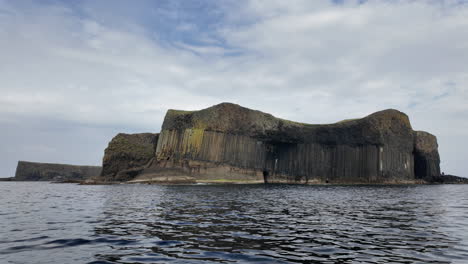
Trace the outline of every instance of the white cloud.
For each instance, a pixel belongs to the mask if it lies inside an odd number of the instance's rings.
[[[361,4],[357,1],[346,1],[340,6],[327,1],[247,1],[237,5],[228,1],[220,4],[224,20],[211,32],[200,32],[199,26],[181,21],[173,30],[183,34],[197,34],[199,43],[163,42],[157,25],[146,25],[121,17],[126,8],[121,7],[118,15],[107,14],[100,16],[92,1],[85,4],[86,16],[78,16],[74,10],[61,6],[30,5],[20,8],[11,1],[0,1],[0,93],[0,120],[13,113],[25,116],[54,118],[88,124],[149,128],[157,132],[167,108],[200,109],[226,100],[302,122],[325,123],[361,116],[386,108],[396,108],[408,113],[415,128],[430,131],[438,136],[444,166],[448,171],[463,174],[468,167],[460,162],[460,156],[468,157],[468,143],[464,143],[468,126],[468,33],[468,6],[449,1],[369,1]],[[171,16],[180,14],[168,11]]]

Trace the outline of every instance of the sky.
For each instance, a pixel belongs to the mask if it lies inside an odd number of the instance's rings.
[[[0,177],[14,176],[17,160],[100,166],[106,145],[118,133],[159,132],[167,109],[198,110],[223,102],[229,102],[270,113],[278,117],[312,124],[331,123],[345,119],[363,117],[379,110],[393,108],[407,113],[414,129],[429,131],[438,138],[442,172],[468,177],[468,1],[444,0],[411,1],[405,0],[346,1],[274,0],[149,0],[132,1],[115,0],[0,0]]]

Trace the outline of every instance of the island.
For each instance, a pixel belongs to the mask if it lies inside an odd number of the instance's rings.
[[[101,174],[101,166],[85,166],[62,164],[33,162],[25,161],[18,161],[15,177],[8,179],[11,181],[44,181],[67,182],[80,182],[92,177],[94,177]]]
[[[89,183],[114,183],[119,182],[136,183],[270,183],[325,184],[393,184],[447,182],[466,183],[466,179],[454,176],[443,178],[441,174],[437,140],[435,136],[427,132],[413,130],[407,115],[397,110],[391,109],[380,111],[359,119],[346,120],[331,124],[307,124],[281,119],[269,114],[230,103],[222,103],[211,107],[197,111],[168,110],[159,134],[148,133],[136,134],[120,134],[113,138],[105,152],[102,173],[85,181]]]

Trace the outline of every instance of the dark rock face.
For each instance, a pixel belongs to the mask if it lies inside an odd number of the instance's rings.
[[[103,160],[103,168],[101,176],[97,178],[101,181],[127,181],[132,179],[142,171],[146,167],[147,167],[155,155],[155,150],[159,134],[146,133],[134,134],[126,134],[120,133],[112,139],[105,151],[105,154]]]
[[[433,176],[427,179],[426,181],[430,183],[441,184],[468,184],[468,178],[461,177],[452,175],[441,175],[437,176]]]
[[[13,181],[16,179],[13,177],[10,177],[6,178],[0,178],[0,181]]]
[[[42,163],[22,161],[19,161],[18,163],[14,180],[19,181],[78,181],[85,180],[89,178],[101,174],[101,167],[97,166],[81,166],[61,164]]]
[[[415,147],[414,151],[415,167],[415,176],[417,179],[421,179],[429,181],[432,181],[432,179],[440,176],[440,159],[438,151],[438,146],[436,137],[426,132],[420,131],[415,131],[415,135],[414,137],[415,141],[414,145]]]
[[[185,111],[169,110],[166,115],[156,149],[156,161],[142,172],[154,175],[182,175],[194,177],[199,181],[232,181],[310,183],[400,183],[416,181],[415,171],[418,175],[418,179],[423,179],[429,175],[435,175],[440,172],[437,148],[437,142],[430,138],[427,133],[413,131],[408,116],[401,112],[391,109],[378,112],[363,118],[324,125],[315,125],[299,123],[276,118],[272,115],[228,103],[224,103],[199,111]],[[427,165],[420,165],[424,161]]]

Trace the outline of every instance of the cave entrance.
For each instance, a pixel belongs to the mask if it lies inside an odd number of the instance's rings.
[[[294,175],[295,171],[291,171],[290,164],[292,164],[291,160],[297,157],[293,155],[297,147],[297,143],[293,142],[287,142],[279,140],[272,140],[266,142],[265,147],[266,152],[264,166],[264,177],[265,183],[271,182],[275,182],[277,177],[283,174],[290,175]]]
[[[428,172],[427,166],[427,162],[421,154],[417,153],[413,153],[414,161],[414,174],[416,179],[424,179]]]

